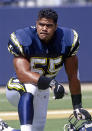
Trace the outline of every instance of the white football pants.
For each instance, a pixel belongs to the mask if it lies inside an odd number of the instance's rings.
[[[49,89],[43,90],[39,90],[35,85],[29,84],[24,84],[27,92],[32,93],[34,96],[34,102],[33,100],[34,106],[34,114],[33,123],[31,127],[30,131],[44,131],[44,129],[46,121],[47,110],[48,106],[49,94]],[[14,90],[15,89],[9,90],[7,87],[6,89],[6,96],[8,100],[12,105],[17,106],[18,106],[18,104],[20,97],[20,93],[18,91]],[[13,83],[11,84],[12,83],[8,83],[8,86],[12,88],[13,88]],[[18,86],[17,88],[19,88]],[[20,130],[22,131],[22,129]],[[25,131],[27,131],[26,129]]]

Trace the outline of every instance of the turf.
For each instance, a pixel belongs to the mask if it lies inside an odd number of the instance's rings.
[[[54,95],[51,92],[50,97],[48,108],[48,110],[59,110],[72,109],[72,106],[70,93],[62,99],[60,100],[53,100],[52,96]],[[65,131],[63,130],[64,124],[68,123],[67,122],[67,118],[61,119],[63,118],[58,118],[60,119],[47,119],[46,125],[45,127],[45,131]],[[6,98],[5,93],[0,93],[0,112],[6,112],[17,111],[17,108],[16,108],[10,104]],[[83,91],[83,98],[82,96],[83,100],[82,100],[83,102],[83,107],[86,108],[90,108],[91,110],[92,106],[92,91],[88,90],[90,91]],[[18,129],[19,127],[19,121],[15,120],[7,120],[9,121],[5,121],[11,126]]]

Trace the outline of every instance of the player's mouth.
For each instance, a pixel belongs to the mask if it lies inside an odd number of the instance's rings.
[[[44,32],[39,33],[42,35],[48,35],[48,33]]]

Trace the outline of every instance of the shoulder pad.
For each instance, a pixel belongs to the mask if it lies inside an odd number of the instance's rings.
[[[76,54],[79,48],[80,42],[78,34],[75,30],[72,30],[73,34],[73,38],[72,45],[71,46],[69,55],[72,56]]]
[[[71,56],[76,54],[78,50],[80,42],[79,41],[78,33],[74,30],[73,29],[63,28],[63,31],[64,35],[63,39],[65,46],[66,51],[68,51],[67,54],[67,56]]]
[[[10,36],[9,42],[8,45],[8,50],[13,54],[16,56],[23,55],[24,57],[25,51],[24,53],[24,48],[30,46],[32,42],[32,36],[31,38],[32,35],[30,30],[27,26],[27,28],[17,30],[17,31],[12,33]]]

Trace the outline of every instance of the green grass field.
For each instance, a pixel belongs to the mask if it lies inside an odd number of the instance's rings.
[[[50,94],[50,98],[48,107],[48,111],[52,110],[56,111],[54,110],[66,110],[71,109],[72,111],[72,105],[71,100],[70,93],[62,99],[60,100],[53,100],[52,97],[53,96],[51,92]],[[65,123],[66,124],[68,122],[67,118],[62,118],[62,117],[60,118],[51,118],[47,119],[46,125],[45,127],[45,131],[64,131],[63,128]],[[4,92],[0,91],[0,112],[14,112],[12,111],[16,112],[18,110],[10,104],[7,100]],[[83,95],[82,99],[83,103],[83,107],[86,108],[91,109],[92,107],[92,89],[87,90],[86,91],[84,90],[82,91]],[[6,122],[11,126],[18,129],[19,127],[19,121],[17,120],[7,120],[5,119]],[[0,118],[2,118],[1,115]]]

